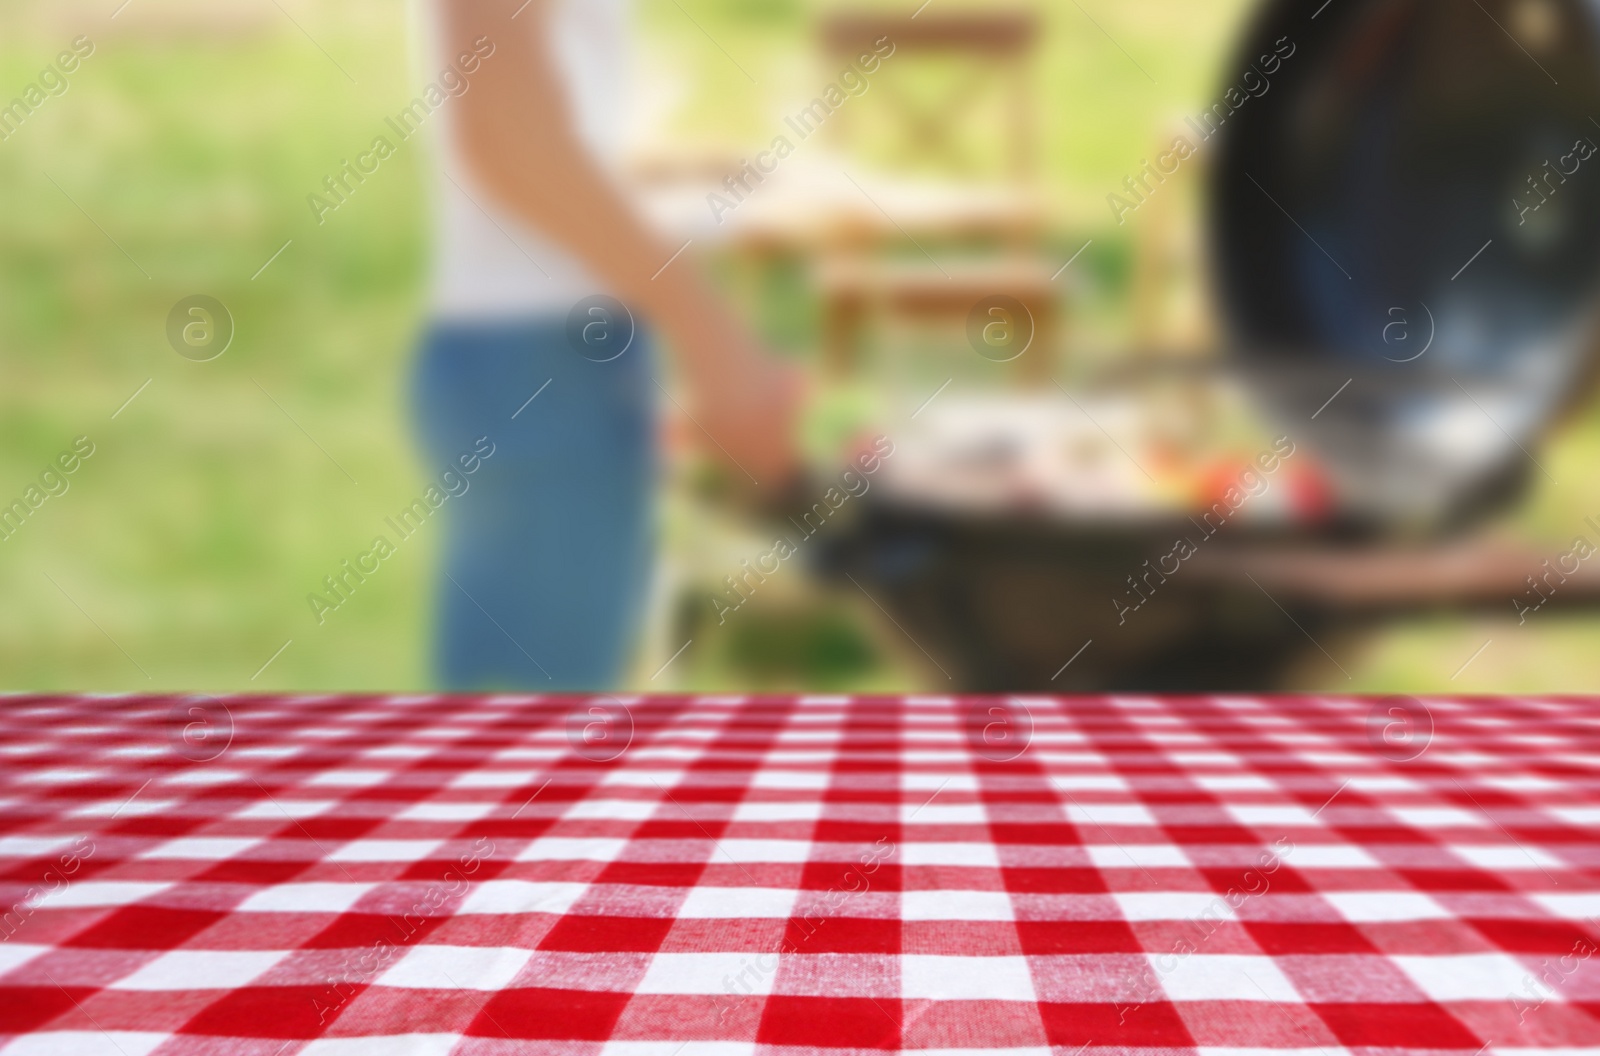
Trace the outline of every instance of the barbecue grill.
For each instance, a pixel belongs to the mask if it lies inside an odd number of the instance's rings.
[[[1485,533],[1486,520],[1515,502],[1538,467],[1537,448],[1559,417],[1586,397],[1594,368],[1600,251],[1600,105],[1600,5],[1574,0],[1341,0],[1319,7],[1285,0],[1261,9],[1222,84],[1257,88],[1190,124],[1208,156],[1208,231],[1215,300],[1228,348],[1219,368],[1244,386],[1261,416],[1315,458],[1326,502],[1288,515],[1237,520],[1199,544],[1178,571],[1148,578],[1149,564],[1204,528],[1182,511],[1068,510],[1032,501],[964,508],[888,483],[857,503],[851,523],[819,549],[823,570],[853,577],[963,690],[1266,690],[1301,681],[1343,682],[1350,643],[1386,620],[1433,609],[1479,608],[1507,615],[1546,557]],[[1591,604],[1600,597],[1600,575],[1583,568],[1564,578],[1553,605]],[[1261,56],[1285,55],[1266,75]]]

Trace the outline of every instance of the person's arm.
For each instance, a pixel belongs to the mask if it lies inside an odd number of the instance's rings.
[[[761,483],[778,482],[793,469],[791,429],[796,395],[788,374],[763,355],[757,343],[707,285],[690,259],[681,258],[662,270],[678,247],[666,244],[637,217],[578,138],[562,88],[552,68],[551,0],[444,0],[444,31],[452,55],[472,50],[472,41],[487,36],[496,50],[475,73],[470,89],[455,101],[458,143],[479,184],[530,226],[564,247],[631,309],[646,316],[669,339],[692,391],[698,421]]]

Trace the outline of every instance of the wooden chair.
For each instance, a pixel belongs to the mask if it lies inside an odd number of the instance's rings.
[[[1036,186],[1037,154],[1034,129],[1032,64],[1040,36],[1040,20],[1032,7],[943,13],[925,8],[917,15],[838,10],[822,16],[819,32],[824,71],[841,70],[886,37],[896,49],[871,76],[869,89],[829,117],[828,137],[849,160],[862,194],[858,206],[831,226],[815,267],[823,304],[824,358],[830,369],[841,374],[854,368],[865,331],[875,320],[896,317],[964,326],[968,312],[983,298],[1002,294],[1023,303],[1034,320],[1034,341],[1017,365],[1025,378],[1042,382],[1049,377],[1058,327],[1060,289],[1052,281],[1060,264],[1039,251],[1049,216]],[[998,92],[1004,115],[996,126],[979,127],[972,115]],[[932,98],[909,91],[910,76],[917,73],[940,90]],[[866,168],[867,137],[876,170]]]

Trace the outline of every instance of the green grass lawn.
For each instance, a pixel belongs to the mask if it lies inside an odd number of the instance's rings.
[[[160,40],[131,24],[104,35],[63,96],[49,100],[0,150],[8,206],[3,216],[5,386],[0,393],[0,493],[12,497],[77,435],[90,435],[98,451],[0,550],[0,683],[18,687],[185,688],[409,686],[424,680],[422,619],[432,540],[420,539],[364,586],[359,601],[316,626],[304,598],[323,577],[369,542],[384,515],[418,495],[423,479],[400,410],[426,252],[420,210],[422,155],[409,143],[322,227],[314,223],[304,199],[346,157],[370,142],[391,102],[406,95],[402,24],[373,39],[328,32],[325,45],[343,56],[361,84],[355,87],[294,29],[243,38]],[[174,302],[194,292],[216,296],[232,311],[237,333],[223,357],[201,364],[178,357],[165,340],[166,317]],[[20,83],[54,43],[6,38],[5,83]],[[250,676],[291,637],[295,642],[255,684]],[[289,247],[257,278],[251,276],[290,239]],[[148,380],[149,384],[113,421],[112,414]]]
[[[419,495],[433,471],[417,461],[403,409],[412,342],[424,307],[426,145],[414,138],[319,226],[304,201],[344,159],[365,147],[423,79],[409,67],[404,4],[359,0],[333,8],[289,4],[295,17],[358,83],[354,84],[285,17],[239,32],[158,33],[132,5],[112,25],[99,8],[82,10],[97,47],[60,97],[52,98],[0,147],[0,502],[17,498],[76,436],[90,436],[96,452],[0,549],[0,687],[36,689],[382,689],[423,686],[434,538],[424,531],[319,627],[304,599],[343,560],[365,548],[387,515]],[[1087,263],[1111,286],[1101,315],[1114,318],[1131,228],[1113,227],[1103,197],[1150,152],[1150,130],[1206,101],[1244,3],[1088,2],[1104,33],[1071,4],[1050,4],[1040,80],[1046,167],[1074,242],[1097,239]],[[791,0],[647,0],[640,13],[650,62],[694,75],[679,116],[684,135],[765,142],[772,112],[814,76],[802,58],[814,7]],[[1487,623],[1444,616],[1395,630],[1350,664],[1355,682],[1313,671],[1307,679],[1331,689],[1584,689],[1600,671],[1591,647],[1600,617]],[[828,612],[795,631],[802,668],[775,677],[801,682],[808,663],[829,686],[912,687],[919,677],[852,616]],[[1589,470],[1600,447],[1600,426],[1591,416],[1566,433],[1546,462],[1562,486],[1543,488],[1521,517],[1522,527],[1560,550],[1585,513],[1600,512],[1600,483]],[[177,300],[198,292],[221,299],[237,324],[231,348],[211,363],[180,359],[165,341],[166,315]],[[74,33],[36,27],[0,34],[0,95],[10,98]],[[712,641],[657,688],[733,687],[743,677],[724,662],[731,649],[770,655],[771,642]],[[1454,684],[1448,676],[1487,637],[1496,641]],[[721,49],[758,74],[753,89]],[[669,541],[694,533],[669,524]]]

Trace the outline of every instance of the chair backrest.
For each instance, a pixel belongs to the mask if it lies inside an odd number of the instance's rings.
[[[1031,70],[1040,35],[1040,17],[1030,6],[942,13],[925,8],[915,15],[837,10],[822,15],[819,27],[820,47],[828,68],[844,68],[860,55],[871,54],[885,37],[894,50],[870,78],[870,88],[832,119],[831,135],[846,149],[854,148],[853,134],[870,129],[876,154],[890,153],[890,164],[970,174],[993,166],[973,157],[988,132],[998,131],[1001,171],[1013,180],[1031,179],[1036,162]],[[995,130],[980,128],[981,104],[997,92],[1004,113]],[[876,109],[882,120],[869,124],[851,110]]]

